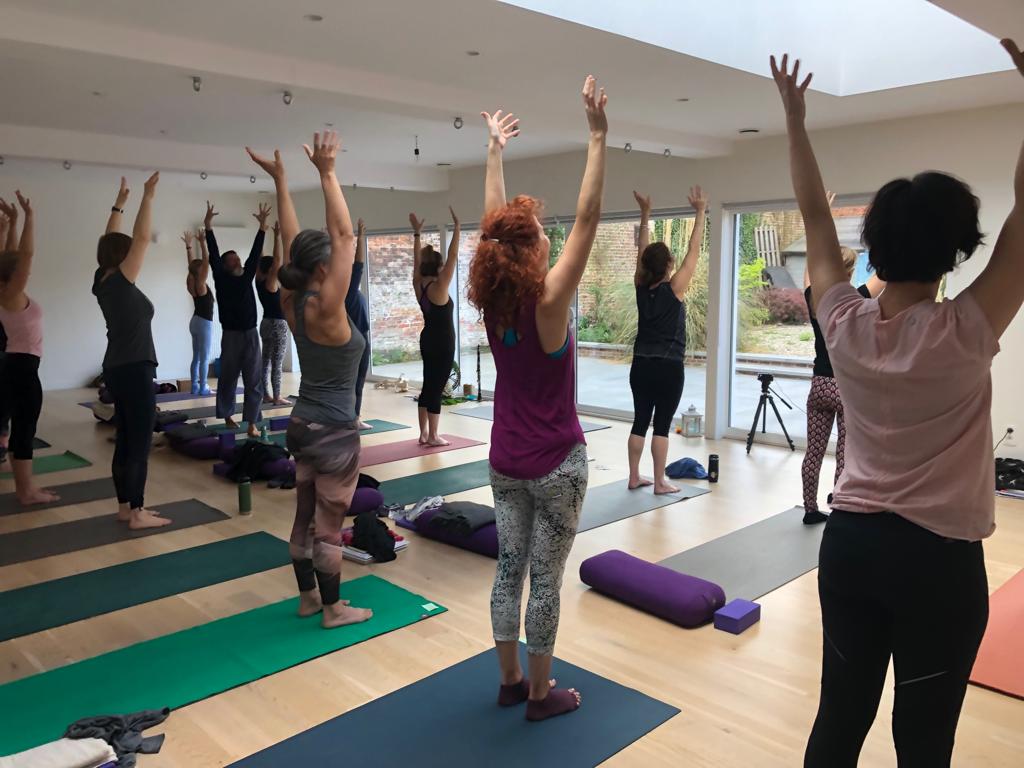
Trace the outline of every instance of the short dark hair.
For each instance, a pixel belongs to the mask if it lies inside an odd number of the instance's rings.
[[[118,268],[127,256],[133,241],[132,237],[119,232],[112,232],[102,235],[99,239],[97,249],[97,262],[102,269],[109,270]]]
[[[235,256],[240,258],[236,250],[228,250],[222,254],[222,259],[226,259],[230,256]]]
[[[902,178],[891,181],[878,190],[866,214],[863,226],[862,239],[868,250],[870,263],[880,279],[889,282],[934,282],[968,259],[983,241],[978,219],[980,201],[965,182],[945,173],[929,171],[917,175],[912,179]]]
[[[436,251],[431,244],[421,247],[420,277],[432,277],[438,275],[442,264],[442,258],[440,252]]]
[[[271,269],[273,265],[274,260],[272,256],[261,256],[258,267],[259,267],[259,272],[264,273],[268,273]]]
[[[664,279],[673,261],[673,255],[669,247],[663,242],[650,243],[644,250],[640,260],[642,272],[641,277],[643,283],[649,285]]]

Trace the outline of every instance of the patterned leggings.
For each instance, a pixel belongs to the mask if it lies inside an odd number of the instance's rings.
[[[807,402],[807,448],[802,465],[803,501],[805,512],[818,511],[818,491],[820,471],[831,435],[833,422],[838,422],[835,483],[844,469],[845,425],[843,406],[837,382],[833,377],[813,376],[812,383]]]
[[[528,568],[530,576],[530,589],[525,621],[528,652],[535,655],[553,654],[560,614],[560,590],[566,562],[574,540],[588,481],[586,445],[580,444],[572,449],[563,463],[548,475],[535,480],[517,480],[503,475],[490,468],[499,543],[499,553],[491,599],[491,616],[494,640],[504,642],[516,641],[519,637],[522,591]]]
[[[260,325],[260,333],[262,344],[263,391],[268,395],[272,392],[274,399],[279,399],[281,395],[281,376],[284,358],[288,341],[288,326],[286,320],[264,318]],[[272,391],[270,385],[272,381]]]

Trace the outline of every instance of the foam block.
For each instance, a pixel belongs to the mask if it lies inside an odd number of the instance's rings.
[[[290,416],[286,415],[284,416],[275,416],[270,418],[269,423],[269,431],[282,431],[287,429],[290,420]]]
[[[683,627],[691,628],[710,622],[716,610],[725,605],[725,595],[721,587],[705,580],[676,572],[669,569],[632,556],[619,550],[612,550],[584,560],[580,568],[580,577],[583,582],[599,592]]]
[[[760,605],[744,599],[734,599],[714,613],[714,628],[735,634],[741,633],[760,620]]]

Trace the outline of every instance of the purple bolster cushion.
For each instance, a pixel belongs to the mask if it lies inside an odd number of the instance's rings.
[[[211,436],[188,441],[171,440],[169,443],[173,449],[185,455],[196,459],[205,460],[209,460],[219,458],[220,454],[220,444],[216,436]]]
[[[426,538],[450,545],[496,559],[498,555],[498,538],[496,524],[485,525],[468,536],[464,536],[449,530],[429,524],[438,510],[428,510],[420,515],[414,522],[398,520],[397,524],[401,527],[412,530]]]
[[[264,463],[256,477],[251,479],[264,479],[268,480],[274,478],[294,472],[294,463],[291,459],[285,458],[281,458],[276,460]],[[221,462],[213,466],[213,473],[221,477],[226,477],[231,465],[226,462]]]
[[[715,612],[725,604],[725,594],[721,587],[705,580],[683,574],[632,556],[619,550],[611,550],[584,560],[580,568],[580,579],[597,591],[683,627],[693,628],[711,621]]]

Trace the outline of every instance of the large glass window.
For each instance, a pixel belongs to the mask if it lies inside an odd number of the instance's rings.
[[[806,438],[806,403],[813,373],[814,337],[804,296],[806,257],[806,239],[802,217],[795,207],[740,212],[734,216],[734,237],[737,282],[734,321],[735,334],[730,399],[730,427],[747,433],[752,427],[764,384],[769,383],[772,396],[789,435],[795,439]],[[867,258],[859,239],[866,206],[841,206],[832,210],[841,245],[857,252],[857,262],[851,280],[856,286],[866,282],[869,276]],[[760,420],[757,428],[759,435],[763,425],[771,435],[782,436],[782,427],[769,405],[766,421]],[[770,383],[758,379],[763,373],[774,377]]]
[[[493,391],[495,382],[495,370],[488,343],[483,321],[478,310],[469,303],[467,296],[469,281],[469,268],[476,251],[480,236],[480,229],[462,229],[458,256],[459,260],[458,267],[459,304],[458,309],[459,335],[459,352],[458,359],[461,369],[461,377],[464,384],[480,385],[485,391]],[[480,383],[477,376],[478,353],[479,351]]]
[[[422,328],[422,314],[414,294],[412,281],[414,236],[411,232],[393,234],[372,234],[367,236],[367,264],[368,294],[372,347],[371,372],[375,375],[396,378],[404,373],[408,379],[417,380],[421,378],[419,335]],[[423,244],[430,244],[440,249],[440,237],[437,231],[424,231]]]

